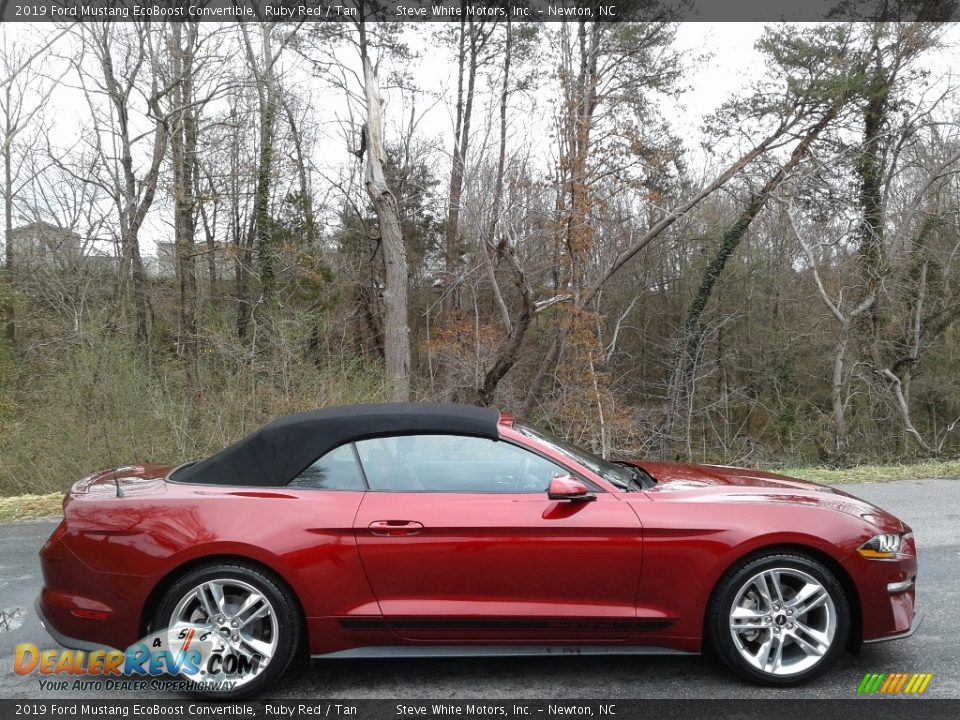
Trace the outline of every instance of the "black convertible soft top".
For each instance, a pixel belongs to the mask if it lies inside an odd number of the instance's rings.
[[[173,482],[251,486],[284,486],[316,460],[331,450],[347,442],[392,434],[457,434],[497,439],[500,414],[495,410],[466,405],[423,403],[385,403],[326,408],[279,418],[207,459],[178,468],[168,477]]]

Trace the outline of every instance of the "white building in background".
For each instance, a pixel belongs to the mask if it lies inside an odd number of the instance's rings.
[[[117,256],[99,249],[98,245],[106,245],[107,241],[96,238],[84,238],[72,230],[41,221],[37,221],[12,229],[7,242],[11,244],[15,270],[20,271],[43,267],[54,267],[63,271],[107,273],[116,272],[118,264]]]
[[[6,241],[12,245],[15,263],[19,265],[28,265],[34,262],[45,262],[78,258],[81,254],[81,236],[73,231],[44,222],[34,222],[13,229]]]
[[[20,271],[28,271],[33,268],[55,269],[63,273],[88,273],[105,274],[118,272],[119,262],[116,255],[103,249],[112,245],[109,241],[97,238],[85,238],[72,230],[41,221],[37,221],[12,229],[9,240],[13,244],[14,266]],[[212,250],[204,243],[194,245],[195,270],[198,280],[204,281],[209,278],[209,260],[212,254],[217,280],[228,280],[234,277],[234,264],[231,246],[217,241]],[[176,247],[174,242],[156,241],[155,246],[155,255],[143,255],[143,263],[148,276],[160,279],[171,279],[177,276]]]

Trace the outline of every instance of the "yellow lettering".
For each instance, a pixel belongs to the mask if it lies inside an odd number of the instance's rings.
[[[103,674],[121,675],[121,667],[124,661],[124,652],[113,650],[112,651],[106,652],[103,661]]]
[[[15,649],[14,668],[15,673],[19,675],[24,675],[33,671],[36,667],[39,661],[39,648],[34,644],[18,644]]]
[[[55,659],[58,653],[56,650],[46,650],[41,652],[40,661],[40,672],[45,675],[50,674],[55,671]]]
[[[95,675],[100,675],[103,671],[103,666],[106,654],[105,651],[94,651],[89,654],[88,673]]]

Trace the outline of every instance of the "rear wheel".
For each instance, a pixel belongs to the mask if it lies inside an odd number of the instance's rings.
[[[183,678],[211,685],[208,689],[200,688],[194,694],[220,698],[236,698],[252,695],[270,686],[284,674],[294,660],[302,640],[303,630],[298,607],[291,593],[279,579],[259,567],[238,562],[213,564],[192,570],[176,581],[160,602],[152,624],[155,629],[167,629],[171,638],[188,637],[204,655],[201,674]]]
[[[729,667],[747,679],[769,685],[793,685],[817,676],[833,662],[846,645],[850,624],[849,602],[839,581],[822,563],[803,555],[788,553],[770,553],[749,558],[733,567],[718,584],[708,611],[708,633],[712,646]]]

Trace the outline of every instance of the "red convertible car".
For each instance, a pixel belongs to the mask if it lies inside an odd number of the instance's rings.
[[[50,635],[67,648],[124,648],[153,632],[210,640],[216,661],[192,677],[232,680],[207,694],[234,697],[266,691],[298,658],[620,653],[698,653],[708,646],[734,671],[755,682],[786,686],[820,674],[845,648],[911,635],[921,617],[915,610],[916,548],[911,528],[888,513],[841,491],[763,472],[702,465],[606,461],[489,409],[455,405],[379,404],[326,409],[281,418],[206,460],[179,466],[135,466],[96,473],[74,484],[64,502],[64,519],[41,550],[44,585],[36,607]]]

